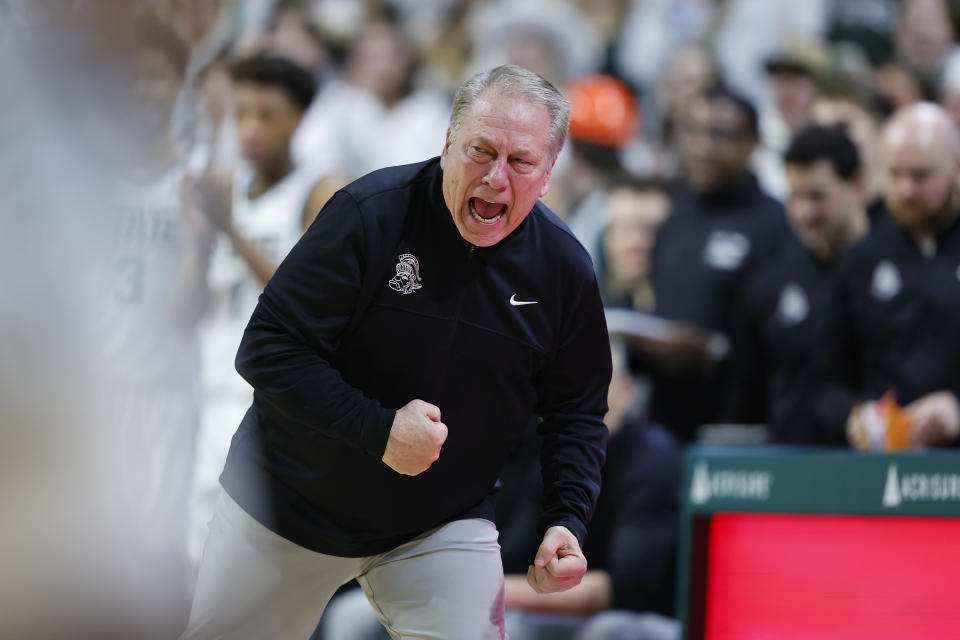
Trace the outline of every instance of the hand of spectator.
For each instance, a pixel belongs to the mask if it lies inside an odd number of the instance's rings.
[[[564,591],[580,584],[587,569],[587,561],[581,550],[578,540],[565,526],[553,526],[546,531],[535,558],[534,564],[529,566],[526,580],[537,593],[554,593]]]
[[[863,405],[858,402],[851,410],[846,422],[846,432],[848,443],[854,448],[863,451],[871,450],[871,446],[867,436],[866,430],[863,424],[862,411]]]
[[[197,202],[207,221],[214,229],[226,233],[232,229],[232,199],[229,179],[217,174],[207,173],[200,177],[196,183]]]
[[[200,204],[197,184],[198,180],[193,174],[185,174],[180,184],[180,198],[182,214],[188,228],[194,237],[200,242],[206,244],[212,241],[215,231],[206,218]]]
[[[698,371],[702,371],[710,367],[714,362],[714,358],[709,348],[711,337],[708,333],[693,325],[676,323],[672,325],[661,338],[637,338],[635,342],[656,364],[666,371],[676,373]]]
[[[847,438],[850,445],[858,450],[869,451],[892,450],[894,441],[899,442],[903,439],[893,434],[890,430],[901,428],[890,422],[895,419],[891,414],[896,412],[902,415],[902,411],[897,407],[897,392],[893,389],[889,389],[878,401],[867,401],[855,404],[848,417],[846,425]],[[903,449],[908,448],[905,442],[896,449]]]
[[[396,472],[405,475],[418,475],[427,469],[437,460],[448,433],[448,429],[441,421],[440,408],[416,398],[397,411],[391,429],[382,461]]]
[[[949,444],[956,440],[960,434],[960,407],[956,396],[948,391],[938,391],[924,396],[907,405],[905,409],[912,423],[911,442],[914,446],[922,447],[927,446],[941,446]]]

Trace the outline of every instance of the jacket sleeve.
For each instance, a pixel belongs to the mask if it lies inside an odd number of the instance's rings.
[[[261,403],[265,411],[278,413],[285,419],[341,440],[379,459],[383,454],[395,414],[344,381],[340,373],[330,362],[345,329],[355,312],[366,265],[365,257],[371,249],[358,205],[348,193],[340,191],[331,199],[305,234],[282,263],[262,294],[242,339],[236,360],[237,371],[255,388],[255,403]]]
[[[592,279],[566,307],[566,316],[561,325],[561,340],[555,357],[538,378],[538,405],[536,410],[543,420],[538,431],[542,437],[541,464],[544,489],[543,509],[540,524],[540,534],[553,525],[563,525],[576,535],[582,546],[600,489],[600,474],[605,455],[608,432],[603,420],[607,407],[607,392],[611,377],[611,351],[596,278],[591,274]]]

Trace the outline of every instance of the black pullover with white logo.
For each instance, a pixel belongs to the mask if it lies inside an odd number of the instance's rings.
[[[755,273],[744,288],[735,339],[740,349],[734,371],[735,381],[727,400],[735,405],[727,412],[749,423],[767,423],[774,443],[781,444],[813,444],[836,445],[844,444],[843,430],[834,425],[823,425],[816,419],[815,404],[826,377],[822,367],[828,321],[831,312],[833,282],[835,278],[835,261],[823,262],[793,236],[782,243],[780,255]]]
[[[492,248],[473,247],[461,237],[442,198],[442,170],[437,160],[376,171],[341,190],[331,199],[267,285],[242,339],[236,363],[239,373],[254,386],[254,401],[233,439],[221,481],[228,493],[251,515],[273,531],[302,546],[326,554],[355,557],[379,554],[449,520],[470,517],[493,519],[493,496],[502,464],[535,416],[541,419],[545,500],[540,529],[563,524],[582,541],[597,498],[607,433],[602,421],[611,371],[609,343],[597,284],[589,257],[560,220],[539,202],[519,227]],[[396,410],[415,398],[437,405],[450,432],[437,461],[420,476],[402,476],[381,462]]]
[[[777,254],[780,245],[789,234],[782,205],[765,194],[752,176],[748,176],[711,194],[700,194],[684,189],[674,194],[671,214],[658,232],[651,258],[651,277],[655,298],[655,314],[669,320],[689,323],[709,332],[718,332],[732,339],[740,309],[743,287],[749,277]],[[739,346],[734,340],[731,356],[709,371],[677,373],[653,368],[650,417],[671,429],[683,443],[694,439],[697,427],[721,419],[740,421],[743,417],[722,415],[731,364],[739,355]]]

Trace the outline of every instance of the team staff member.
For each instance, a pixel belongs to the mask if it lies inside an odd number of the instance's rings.
[[[845,254],[838,263],[838,281],[828,338],[833,390],[823,396],[818,409],[823,418],[852,432],[856,402],[877,400],[889,390],[895,390],[913,425],[911,439],[915,446],[934,446],[956,442],[960,426],[958,399],[960,392],[960,331],[960,200],[957,187],[960,176],[960,136],[948,113],[934,104],[921,103],[898,110],[885,127],[883,141],[885,202],[894,224],[880,225],[868,238]],[[862,440],[852,436],[854,446],[866,446]]]
[[[786,209],[793,236],[783,243],[780,255],[752,278],[745,290],[739,340],[738,381],[731,396],[739,401],[738,413],[745,421],[768,424],[774,442],[786,444],[842,444],[842,430],[816,424],[810,406],[823,378],[811,354],[822,348],[830,309],[830,293],[838,254],[864,237],[870,226],[865,207],[865,180],[856,146],[839,128],[812,127],[797,133],[785,155],[786,174],[790,188]]]
[[[654,363],[650,418],[672,429],[683,442],[693,440],[697,427],[720,418],[729,361],[713,364],[708,348],[708,333],[733,334],[744,279],[772,254],[787,233],[782,206],[763,192],[749,169],[749,161],[758,139],[756,111],[748,102],[726,89],[714,89],[690,99],[679,121],[678,138],[686,185],[674,195],[671,214],[659,229],[652,256],[652,278],[655,314],[684,326],[666,340],[651,343],[650,358]],[[739,345],[733,344],[732,357],[736,359]]]
[[[503,578],[491,497],[502,463],[535,414],[542,418],[544,497],[542,541],[527,577],[537,592],[562,591],[579,583],[587,566],[580,546],[597,497],[607,432],[602,421],[612,366],[598,288],[589,257],[561,221],[540,203],[568,128],[569,104],[555,88],[533,72],[506,65],[474,76],[457,93],[441,158],[376,172],[337,192],[270,281],[249,324],[237,357],[238,369],[255,389],[254,402],[235,435],[221,481],[225,490],[211,526],[186,637],[308,637],[328,600],[340,585],[356,577],[393,637],[503,638]]]

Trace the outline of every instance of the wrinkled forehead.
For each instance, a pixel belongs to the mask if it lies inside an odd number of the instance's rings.
[[[539,151],[550,147],[550,112],[547,106],[530,97],[508,94],[498,91],[488,90],[480,94],[464,115],[460,128],[460,133],[469,137],[481,137],[488,138],[490,142],[499,141],[508,138],[513,143],[528,147],[535,147]]]
[[[461,128],[474,129],[493,127],[521,130],[535,136],[550,136],[550,113],[548,107],[534,98],[520,94],[507,93],[496,89],[490,88],[480,94],[465,112]]]

